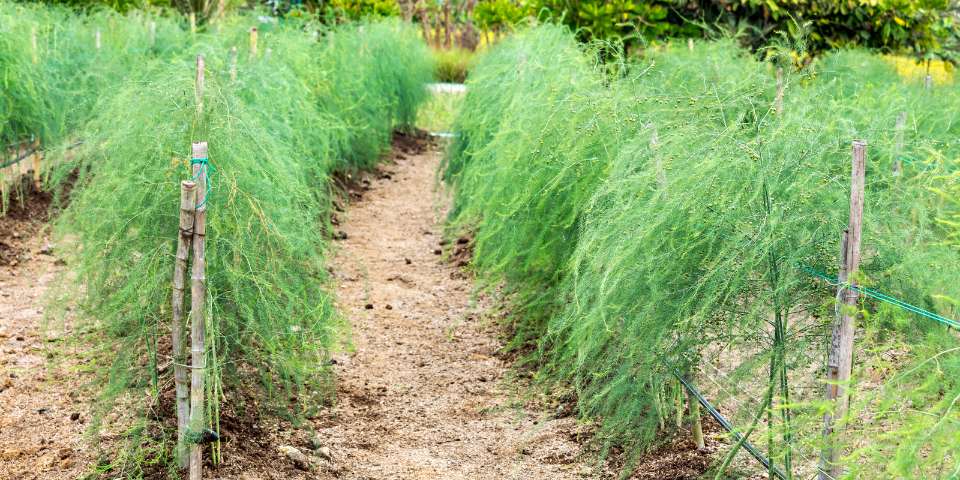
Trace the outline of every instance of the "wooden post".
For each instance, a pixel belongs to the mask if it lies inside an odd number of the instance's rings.
[[[782,114],[783,108],[784,81],[783,76],[783,67],[778,67],[776,71],[776,86],[775,107],[775,111],[778,115]]]
[[[932,89],[932,76],[928,74],[924,77],[924,81],[925,89],[928,90]]]
[[[832,337],[828,359],[826,395],[827,400],[834,403],[834,412],[824,414],[824,447],[821,457],[821,467],[820,480],[839,479],[843,472],[842,466],[837,463],[839,453],[835,447],[833,437],[835,420],[844,416],[846,412],[848,399],[848,389],[843,386],[851,377],[855,323],[857,311],[858,293],[855,289],[857,281],[856,277],[860,259],[861,233],[864,196],[865,178],[866,144],[862,141],[854,141],[852,147],[852,164],[849,223],[841,243],[841,262],[838,280],[838,314],[833,327]]]
[[[196,33],[196,15],[194,12],[190,12],[188,17],[189,19],[189,23],[191,35]]]
[[[692,38],[688,38],[687,44],[689,52],[694,50],[694,43]]]
[[[156,28],[157,26],[155,21],[150,21],[148,27],[149,37],[149,41],[151,48],[154,48],[156,44]]]
[[[38,41],[37,34],[37,30],[36,26],[31,28],[31,51],[32,63],[35,65],[39,63]]]
[[[901,157],[904,146],[904,131],[906,124],[907,116],[907,112],[900,112],[896,120],[895,129],[895,142],[894,159],[892,169],[893,176],[899,176],[902,170]]]
[[[98,52],[101,48],[101,32],[98,28],[95,32],[95,47]]]
[[[659,139],[657,127],[651,123],[650,126],[652,130],[649,146],[653,151],[655,166],[657,182],[661,190],[665,190],[667,181],[661,158],[656,152],[659,147]]]
[[[191,281],[191,355],[190,416],[189,426],[193,442],[190,446],[190,480],[202,480],[202,445],[197,441],[205,428],[204,385],[206,369],[205,342],[206,279],[205,274],[205,239],[207,163],[208,148],[206,141],[192,144],[192,159],[193,175],[196,180],[197,193],[196,197],[197,205],[193,230],[193,259]]]
[[[35,191],[40,191],[42,186],[42,177],[41,173],[42,163],[42,153],[40,147],[40,141],[37,137],[33,142],[32,146],[34,150],[32,157],[33,183]]]
[[[189,465],[189,450],[186,443],[186,435],[189,428],[190,410],[190,392],[186,350],[183,333],[184,321],[183,311],[185,280],[188,259],[192,241],[197,201],[195,183],[189,180],[181,182],[181,193],[178,242],[175,263],[173,283],[172,306],[173,319],[171,331],[172,343],[173,365],[176,395],[176,405],[178,432],[175,453],[176,463],[180,469],[186,469]]]
[[[203,111],[203,95],[205,80],[205,63],[203,55],[198,55],[196,59],[196,70],[195,91],[196,113],[198,121],[202,115]]]
[[[237,71],[238,53],[238,49],[236,46],[232,46],[230,52],[230,81],[237,81]]]
[[[249,35],[250,55],[251,59],[257,57],[257,40],[258,32],[256,27],[251,27]]]

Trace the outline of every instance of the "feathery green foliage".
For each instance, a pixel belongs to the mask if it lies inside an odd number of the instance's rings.
[[[190,142],[208,141],[212,170],[207,208],[207,399],[232,398],[236,388],[256,377],[270,405],[294,416],[328,398],[330,377],[323,361],[342,327],[329,296],[324,262],[330,199],[328,178],[334,171],[373,167],[389,145],[391,130],[411,125],[431,74],[429,53],[409,27],[393,21],[330,29],[318,42],[295,23],[280,27],[263,36],[257,57],[240,49],[236,80],[230,79],[233,39],[242,39],[250,24],[248,19],[225,24],[219,36],[198,35],[196,46],[207,64],[202,116],[196,114],[193,59],[185,54],[153,65],[143,65],[109,97],[99,102],[94,119],[79,133],[85,142],[67,158],[55,181],[64,181],[72,168],[80,171],[69,206],[57,220],[56,231],[77,281],[63,292],[80,303],[84,317],[95,319],[116,359],[105,381],[103,408],[133,387],[149,387],[158,394],[157,366],[168,356],[171,284],[177,227],[180,180],[190,179]],[[211,402],[209,424],[216,428],[220,401]]]
[[[627,446],[634,457],[654,445],[665,418],[674,414],[669,397],[675,368],[689,376],[708,375],[700,368],[717,360],[732,366],[726,385],[747,397],[732,417],[741,425],[763,411],[768,454],[784,469],[807,475],[816,464],[823,405],[816,371],[806,367],[822,363],[833,314],[831,292],[801,268],[836,271],[840,234],[847,224],[851,139],[866,139],[869,150],[861,282],[938,312],[956,313],[943,296],[958,298],[950,267],[956,264],[956,251],[943,244],[944,233],[936,221],[943,200],[932,190],[952,168],[943,159],[955,151],[952,115],[939,116],[933,102],[953,105],[959,98],[944,89],[932,93],[900,81],[881,59],[843,51],[814,66],[817,73],[786,74],[782,114],[776,111],[774,71],[727,41],[654,51],[620,69],[624,79],[601,74],[558,28],[541,26],[503,43],[478,62],[456,127],[459,134],[445,167],[445,178],[456,188],[451,228],[475,230],[477,241],[473,265],[486,281],[505,284],[517,307],[511,319],[519,343],[537,342],[542,379],[575,385],[582,415],[601,421],[603,439]],[[896,319],[890,329],[945,335],[934,325],[868,302],[864,308]],[[894,127],[901,110],[911,113],[901,136]],[[763,404],[768,385],[773,396],[770,409]],[[900,176],[892,174],[896,159],[903,165]]]

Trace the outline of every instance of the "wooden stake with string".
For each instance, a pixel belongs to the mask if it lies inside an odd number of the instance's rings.
[[[852,369],[855,323],[857,315],[858,292],[855,288],[857,284],[857,272],[859,268],[865,181],[866,143],[862,141],[854,141],[852,145],[852,164],[849,221],[841,242],[841,260],[838,278],[837,307],[837,316],[833,328],[827,368],[826,399],[834,404],[834,411],[824,414],[823,438],[824,442],[819,475],[820,480],[829,480],[839,478],[843,475],[843,467],[838,463],[839,452],[834,443],[834,434],[836,419],[843,418],[847,410],[848,390],[844,385],[850,381]]]
[[[237,79],[238,48],[234,45],[230,50],[230,61],[229,76],[231,81],[236,81]]]
[[[202,446],[201,439],[205,429],[204,386],[206,370],[205,339],[206,287],[205,264],[205,235],[208,164],[208,149],[207,142],[195,142],[192,146],[192,157],[191,164],[197,190],[196,199],[197,203],[193,231],[193,259],[191,281],[191,374],[190,397],[190,430],[192,434],[192,442],[190,448],[190,480],[200,480],[202,476]],[[198,56],[196,79],[197,121],[201,119],[203,108],[204,66],[203,56]]]
[[[42,163],[42,155],[40,142],[40,138],[35,138],[32,145],[33,151],[32,161],[33,179],[33,185],[35,190],[39,192],[42,186],[42,177],[41,173]]]
[[[783,71],[783,67],[778,67],[776,71],[776,86],[775,107],[775,111],[778,115],[783,113],[783,99],[785,84],[784,86]]]
[[[186,271],[192,242],[196,207],[196,183],[188,180],[181,182],[181,193],[178,244],[175,261],[172,301],[173,321],[171,331],[178,433],[175,454],[176,465],[181,469],[189,467],[189,452],[186,442],[186,435],[189,427],[190,407],[189,392],[190,394],[189,377],[184,338],[184,322],[183,309]]]
[[[901,156],[904,146],[904,133],[907,117],[907,112],[900,112],[896,120],[895,129],[895,144],[894,159],[892,169],[893,176],[900,176],[902,169],[901,160]]]
[[[31,51],[32,63],[36,66],[39,62],[38,42],[37,33],[37,29],[35,26],[31,28]]]

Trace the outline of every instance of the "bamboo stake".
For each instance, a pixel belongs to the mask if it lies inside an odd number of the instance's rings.
[[[172,303],[173,321],[171,330],[174,374],[176,393],[176,405],[178,432],[175,455],[178,468],[185,469],[189,466],[189,450],[186,445],[186,434],[189,427],[190,407],[187,358],[183,336],[184,319],[183,314],[185,279],[188,259],[192,241],[196,206],[196,184],[190,180],[181,182],[181,194],[178,243],[174,270]]]
[[[932,76],[928,74],[927,74],[924,79],[924,83],[925,87],[926,90],[930,90],[932,87]]]
[[[660,145],[657,127],[652,122],[650,126],[652,130],[649,146],[654,152],[655,167],[658,186],[662,190],[666,189],[667,180],[660,156],[656,152]]]
[[[190,30],[191,34],[195,34],[196,32],[196,16],[194,12],[190,12],[188,17],[189,19]]]
[[[842,386],[851,379],[853,348],[858,293],[853,287],[857,285],[856,274],[859,267],[865,178],[866,144],[861,141],[853,141],[851,184],[850,213],[848,226],[841,243],[841,266],[838,278],[839,285],[837,296],[840,303],[838,307],[838,317],[834,323],[830,350],[828,358],[826,400],[835,403],[834,413],[825,413],[823,434],[825,442],[821,460],[820,480],[839,478],[843,473],[842,466],[837,463],[839,453],[833,443],[834,423],[837,418],[843,418],[846,412],[848,399],[848,389]]]
[[[230,81],[237,81],[237,70],[238,54],[238,50],[236,46],[232,46],[230,52]]]
[[[196,112],[198,120],[203,112],[203,94],[205,82],[205,63],[203,55],[198,55],[196,59],[196,69],[195,92]]]
[[[893,168],[892,176],[900,176],[902,168],[901,163],[901,156],[904,145],[904,131],[906,124],[907,116],[907,112],[900,112],[896,120],[895,129],[895,146]]]
[[[207,166],[208,148],[206,142],[197,142],[192,144],[192,173],[197,185],[196,208],[193,230],[193,259],[191,280],[191,372],[189,429],[192,434],[189,461],[189,480],[202,480],[202,445],[199,440],[205,427],[204,384],[206,369],[205,346],[205,312],[206,288],[205,265],[205,233],[207,182]],[[198,54],[195,90],[195,95],[197,102],[197,118],[199,122],[203,110],[204,68],[204,57]]]
[[[34,152],[32,157],[33,179],[34,188],[36,191],[40,191],[42,182],[41,170],[42,166],[42,155],[40,147],[40,140],[38,138],[33,141],[33,146]]]
[[[37,32],[36,27],[31,27],[31,51],[32,63],[35,65],[39,63],[38,43]]]
[[[101,32],[98,28],[95,33],[95,47],[98,52],[101,48]]]
[[[249,35],[250,55],[251,59],[257,57],[257,43],[258,31],[256,27],[251,27]]]
[[[155,47],[156,43],[156,28],[157,26],[155,21],[150,21],[148,26],[149,36],[149,41],[151,48]]]
[[[775,107],[775,111],[778,115],[783,113],[783,99],[784,91],[783,68],[777,68],[776,73],[776,88]]]
[[[694,50],[694,43],[692,38],[688,38],[687,44],[689,52]]]
[[[206,288],[205,265],[205,239],[207,162],[207,142],[193,143],[193,171],[197,187],[197,204],[193,232],[193,255],[191,291],[191,372],[190,399],[190,420],[189,424],[193,442],[190,446],[190,480],[200,480],[202,476],[202,444],[198,441],[205,427],[204,386],[206,361],[205,354],[205,312]]]

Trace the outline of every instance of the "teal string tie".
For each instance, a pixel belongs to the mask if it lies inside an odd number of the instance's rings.
[[[211,176],[217,171],[210,162],[206,156],[202,158],[191,158],[191,166],[196,165],[201,165],[200,169],[191,179],[195,181],[198,180],[201,174],[204,174],[205,186],[205,194],[204,199],[195,207],[198,208],[204,207],[211,195],[212,190]]]
[[[908,303],[879,291],[867,287],[855,286],[848,284],[844,286],[873,299],[893,305],[922,317],[935,321],[954,328],[960,329],[960,321],[948,318],[938,314]],[[842,286],[837,279],[806,265],[799,268],[806,273],[826,281],[833,286]]]

